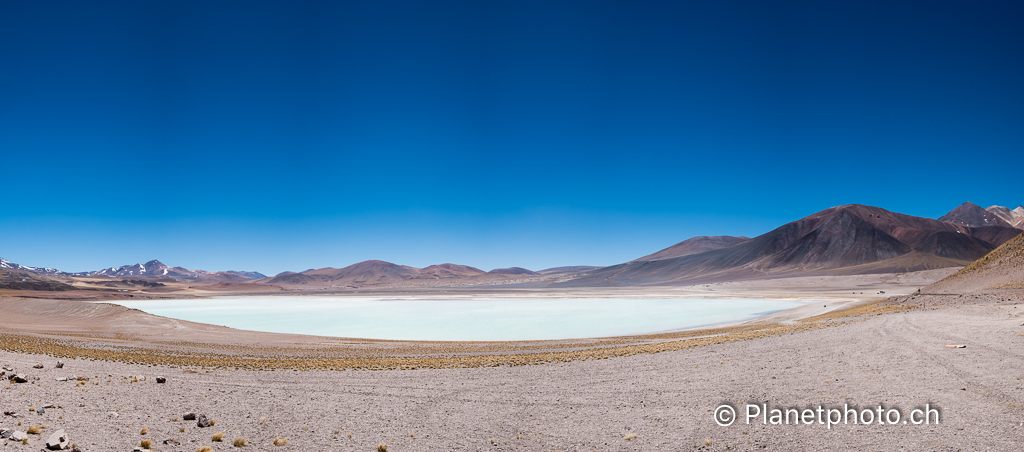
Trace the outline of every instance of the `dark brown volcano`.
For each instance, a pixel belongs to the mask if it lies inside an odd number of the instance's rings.
[[[585,277],[564,283],[568,285],[604,286],[611,285],[679,284],[792,275],[821,274],[846,274],[918,270],[968,264],[1021,232],[1011,227],[991,226],[977,228],[960,226],[942,221],[894,213],[881,208],[859,205],[846,205],[828,209],[782,226],[768,233],[732,246],[685,256],[653,260],[640,260],[596,270]]]

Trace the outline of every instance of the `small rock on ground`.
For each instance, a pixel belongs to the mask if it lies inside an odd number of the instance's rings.
[[[68,436],[63,429],[61,429],[51,434],[46,443],[46,447],[50,450],[61,450],[67,447],[69,444]]]

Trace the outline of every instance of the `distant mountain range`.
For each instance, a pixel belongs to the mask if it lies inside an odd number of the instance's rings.
[[[578,278],[558,283],[567,286],[615,286],[692,284],[718,281],[819,274],[855,274],[911,271],[965,265],[985,255],[1021,232],[992,212],[966,202],[938,220],[899,214],[875,207],[859,205],[845,205],[824,210],[751,239],[736,237],[697,237],[633,261],[592,271]]]
[[[470,266],[447,263],[428,266],[421,269],[378,260],[371,260],[361,262],[339,269],[331,267],[307,270],[303,272],[284,272],[262,282],[269,284],[320,284],[361,286],[393,283],[414,280],[455,279],[475,278],[479,279],[509,276],[529,276],[542,274],[520,267],[501,268],[486,272]],[[599,267],[584,267],[589,269]]]
[[[52,268],[31,267],[13,263],[3,258],[0,258],[0,269],[7,269],[20,270],[30,272],[37,274],[56,276],[71,276],[75,274],[68,273]]]
[[[170,267],[157,260],[152,260],[143,264],[135,264],[108,268],[95,271],[72,273],[50,268],[31,267],[13,263],[0,257],[0,268],[5,268],[25,271],[42,275],[64,277],[90,277],[103,276],[127,278],[150,278],[179,281],[191,281],[208,283],[227,282],[243,282],[266,278],[266,275],[256,272],[230,271],[219,271],[213,272],[201,270],[191,270],[180,267]]]
[[[824,274],[833,275],[901,272],[967,265],[1020,234],[1024,227],[1024,206],[1012,210],[1001,206],[982,207],[968,202],[937,219],[910,216],[871,206],[847,205],[830,208],[784,225],[758,237],[704,236],[691,238],[656,252],[622,264],[607,267],[571,266],[534,271],[519,267],[498,268],[487,272],[471,266],[447,263],[418,268],[377,260],[364,261],[341,268],[328,267],[297,272],[284,272],[270,278],[258,272],[190,270],[182,267],[170,267],[157,260],[88,272],[70,273],[51,268],[23,266],[0,258],[0,270],[8,269],[5,279],[19,286],[44,286],[56,281],[45,277],[109,277],[205,283],[228,283],[243,282],[280,285],[315,285],[359,287],[408,281],[455,280],[547,281],[556,285],[579,286],[675,285],[758,278]]]
[[[142,264],[138,264],[114,267],[88,273],[83,276],[139,277],[148,278],[168,279],[178,281],[213,282],[242,282],[263,278],[267,276],[257,272],[225,271],[217,271],[191,270],[181,267],[170,267],[157,260],[152,260]]]

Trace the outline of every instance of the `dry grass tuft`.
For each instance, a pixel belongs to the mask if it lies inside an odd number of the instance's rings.
[[[246,445],[246,440],[242,438],[236,438],[233,443],[233,446],[238,448],[245,447]]]
[[[712,446],[713,442],[712,439],[708,438],[704,440],[704,445],[708,447]]]
[[[388,447],[386,444],[382,443],[380,443],[379,445],[378,443],[377,450],[379,452],[387,452]]]
[[[151,449],[152,445],[152,440],[147,439],[140,441],[140,446],[144,449]]]
[[[179,433],[184,433],[186,429],[183,427],[181,428],[179,428]]]
[[[260,417],[259,420],[260,424],[261,423],[267,422],[266,421],[265,417]]]
[[[216,424],[216,420],[210,420],[209,422],[210,426],[215,426]]]
[[[197,450],[197,452],[212,452],[212,448],[208,446],[204,446]]]
[[[273,441],[273,445],[276,446],[283,446],[288,444],[288,439],[286,438],[275,437]]]
[[[217,433],[212,436],[212,441],[217,442],[223,441],[222,440],[225,434],[222,432],[218,433]]]
[[[148,432],[148,428],[143,428],[140,433],[140,435],[146,435]]]
[[[638,436],[634,433],[629,433],[624,436],[625,441],[626,440],[629,441],[634,439]]]
[[[34,426],[27,429],[27,433],[30,434],[38,435],[45,426],[41,425],[37,425],[39,426]]]
[[[25,445],[29,444],[29,442],[28,438],[26,438],[21,441],[23,445]]]

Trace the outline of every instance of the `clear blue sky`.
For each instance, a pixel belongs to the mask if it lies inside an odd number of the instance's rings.
[[[189,268],[255,270],[270,274],[377,259],[418,266],[451,261],[487,269],[506,266],[609,265],[629,260],[696,235],[754,235],[831,206],[857,202],[926,217],[937,217],[965,201],[1014,207],[1024,202],[1024,4],[1017,2],[783,2],[507,1],[228,2],[208,1],[5,2],[0,9],[0,255],[15,262],[81,271],[154,259]]]

